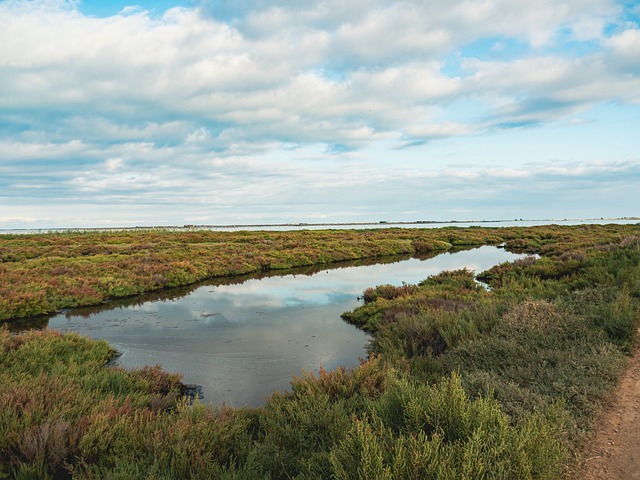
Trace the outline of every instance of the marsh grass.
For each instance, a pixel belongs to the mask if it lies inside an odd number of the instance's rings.
[[[457,244],[490,239],[544,256],[495,267],[482,276],[492,287],[488,292],[465,270],[441,273],[415,285],[373,287],[365,292],[365,303],[344,317],[372,333],[371,356],[357,368],[304,373],[293,379],[290,393],[274,393],[262,408],[236,409],[188,403],[180,378],[153,366],[131,371],[105,366],[114,353],[107,343],[47,330],[14,335],[0,328],[0,478],[23,479],[257,479],[426,479],[559,479],[599,409],[622,372],[640,320],[640,247],[628,227],[553,227],[491,231],[444,229],[418,241]],[[109,257],[141,254],[151,266],[163,255],[168,260],[179,254],[157,244],[171,243],[176,237],[157,233],[141,244],[109,234],[9,239],[22,247],[1,251],[5,269],[8,263],[51,262],[50,253],[72,259],[63,276],[76,274],[73,257]],[[332,233],[266,234],[260,241],[249,232],[219,238],[195,232],[181,236],[180,252],[223,250],[212,239],[227,239],[238,269],[246,269],[248,251],[256,245],[268,245],[253,258],[264,266],[319,259],[300,250],[324,238],[336,242]],[[416,249],[407,233],[390,230],[374,249],[376,240],[341,234],[341,255]],[[211,258],[176,268],[189,281]],[[111,265],[112,283],[129,270]],[[288,256],[279,256],[268,249],[274,245],[289,248]],[[323,260],[334,258],[323,245]],[[98,285],[98,280],[86,276],[87,285]],[[104,264],[90,274],[100,276]],[[352,242],[359,238],[368,248]]]
[[[146,230],[115,232],[76,232],[24,235],[0,235],[0,321],[50,314],[65,308],[100,304],[110,299],[128,297],[172,287],[189,285],[206,279],[360,259],[403,254],[412,255],[444,251],[457,247],[506,244],[506,248],[551,256],[617,241],[637,242],[637,225],[587,225],[562,227],[551,225],[525,228],[449,228],[435,229],[309,230],[286,232],[234,232]],[[567,273],[577,267],[577,259],[566,262]]]

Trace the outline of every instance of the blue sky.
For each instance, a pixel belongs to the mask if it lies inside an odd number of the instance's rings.
[[[603,0],[478,1],[270,0],[153,2],[34,0],[0,0],[0,191],[0,228],[23,228],[252,223],[613,217],[640,216],[640,3]]]

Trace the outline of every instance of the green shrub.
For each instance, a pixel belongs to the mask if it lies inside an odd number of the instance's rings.
[[[543,478],[556,479],[562,470],[567,451],[560,435],[564,421],[561,408],[549,409],[548,413],[533,413],[515,425],[510,425],[508,419],[501,411],[498,403],[488,398],[470,399],[463,390],[460,379],[456,374],[443,380],[439,386],[418,385],[409,381],[400,381],[383,395],[380,402],[375,405],[371,414],[355,420],[349,432],[331,453],[330,458],[335,477],[348,479],[387,478],[419,479],[424,478],[465,478],[469,479],[486,478]]]
[[[276,394],[270,400],[263,410],[258,412],[258,441],[250,456],[250,461],[259,466],[262,474],[268,474],[275,479],[293,478],[298,475],[307,475],[313,478],[329,478],[329,452],[333,446],[339,442],[349,430],[352,422],[351,412],[344,401],[332,400],[327,394],[284,396]]]

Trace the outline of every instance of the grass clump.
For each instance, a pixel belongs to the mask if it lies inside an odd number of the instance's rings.
[[[107,472],[116,477],[130,474],[132,478],[147,478],[155,471],[160,478],[189,478],[194,465],[220,471],[220,464],[230,464],[233,455],[242,452],[241,441],[235,439],[246,435],[246,422],[242,418],[242,412],[213,411],[205,406],[188,406],[183,398],[184,390],[178,376],[165,373],[156,367],[127,372],[119,368],[104,368],[114,353],[105,341],[95,342],[74,334],[61,334],[54,331],[29,332],[13,336],[4,327],[0,332],[0,477],[30,478],[103,478]]]

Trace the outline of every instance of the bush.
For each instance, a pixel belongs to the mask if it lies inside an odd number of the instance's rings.
[[[369,415],[356,419],[347,435],[331,453],[330,458],[335,477],[348,479],[391,478],[415,479],[428,478],[449,479],[474,478],[558,478],[567,454],[566,446],[559,440],[563,422],[561,409],[556,408],[544,413],[533,413],[517,425],[510,425],[497,402],[487,398],[470,399],[464,392],[459,377],[454,374],[434,387],[401,380],[381,398]]]

